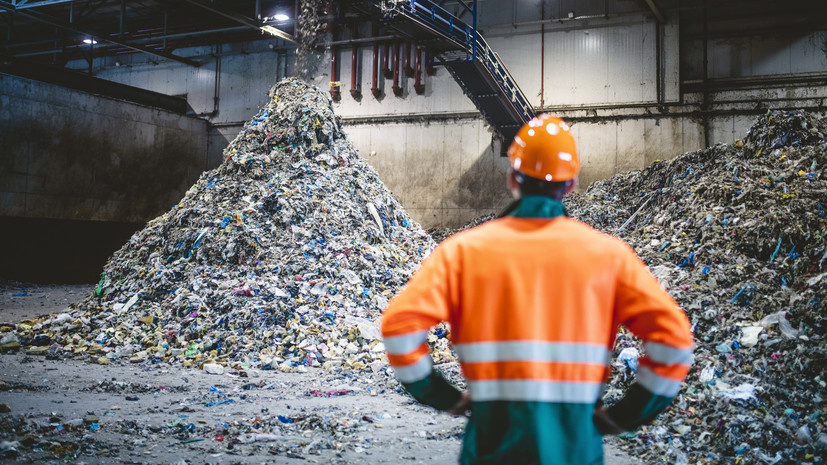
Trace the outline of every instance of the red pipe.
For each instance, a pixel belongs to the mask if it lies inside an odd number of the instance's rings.
[[[407,42],[406,46],[405,66],[404,71],[406,77],[413,77],[413,69],[411,66],[411,53],[412,51],[411,46],[411,42]]]
[[[400,76],[399,75],[399,70],[400,62],[399,58],[400,52],[400,45],[399,41],[395,41],[394,44],[393,69],[393,87],[392,87],[394,95],[398,97],[402,95],[402,89],[399,85]]]
[[[352,51],[351,79],[351,88],[350,93],[353,98],[357,100],[361,99],[362,95],[357,86],[357,77],[358,55],[358,47],[354,44]]]
[[[382,93],[378,86],[379,67],[379,63],[378,42],[373,42],[373,52],[372,75],[372,86],[371,91],[374,97],[377,98],[381,97]]]
[[[330,92],[332,100],[337,102],[341,100],[340,85],[338,77],[338,49],[335,47],[331,47],[331,71],[330,76],[331,80],[330,85]]]
[[[424,94],[425,88],[422,82],[422,52],[421,48],[417,45],[415,52],[415,82],[414,87],[416,94],[420,95]]]
[[[386,41],[383,45],[384,63],[383,70],[383,74],[385,79],[391,79],[393,76],[392,72],[390,68],[390,42]]]
[[[371,93],[377,99],[383,96],[378,84],[379,74],[379,43],[374,40],[373,45],[372,79],[372,84]],[[372,35],[377,38],[378,35],[378,23],[372,23]]]

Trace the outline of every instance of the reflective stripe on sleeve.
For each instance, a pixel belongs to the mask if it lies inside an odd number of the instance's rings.
[[[693,356],[692,349],[682,349],[656,342],[645,342],[644,347],[645,355],[654,362],[667,365],[676,364],[685,364],[690,365],[693,361]]]
[[[609,360],[610,352],[605,346],[594,344],[536,341],[508,341],[506,342],[490,342],[455,344],[454,346],[461,361],[468,363],[506,361],[528,361],[582,363],[606,365]]]
[[[474,401],[525,401],[575,403],[579,404],[596,403],[603,387],[602,383],[585,383],[527,380],[487,380],[485,381],[469,381],[468,386]]]
[[[678,364],[666,365],[657,363],[646,357],[639,358],[639,366],[644,366],[658,376],[681,382],[686,378],[690,369],[690,365],[684,364]]]
[[[401,383],[412,383],[426,378],[432,372],[432,359],[429,354],[425,354],[416,362],[410,365],[402,366],[392,366],[396,377]]]
[[[429,346],[425,343],[423,343],[416,349],[403,355],[399,355],[387,354],[388,360],[391,366],[406,366],[411,365],[419,361],[421,357],[429,354],[430,352]]]
[[[648,367],[641,365],[637,369],[636,381],[642,386],[651,392],[657,395],[672,397],[676,396],[681,387],[682,382],[678,381],[658,375]]]
[[[417,349],[421,344],[427,340],[428,331],[425,330],[396,336],[387,337],[383,340],[387,353],[393,355],[404,355]]]

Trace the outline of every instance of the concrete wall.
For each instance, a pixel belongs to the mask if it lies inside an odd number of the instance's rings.
[[[0,208],[0,217],[15,217],[122,222],[142,222],[168,210],[196,180],[207,164],[207,134],[206,121],[26,79],[0,74]]]
[[[90,283],[95,281],[108,257],[148,221],[174,206],[207,166],[207,123],[203,120],[27,79],[0,74],[0,226],[4,239],[0,244],[0,256],[4,258],[0,278],[36,282]]]
[[[346,131],[359,148],[361,154],[378,172],[381,178],[414,218],[424,225],[463,224],[479,216],[498,210],[507,204],[511,197],[505,186],[508,160],[500,156],[499,141],[492,143],[492,135],[489,128],[481,119],[470,118],[422,124],[392,123],[382,124],[380,132],[372,124],[354,124],[346,126]]]

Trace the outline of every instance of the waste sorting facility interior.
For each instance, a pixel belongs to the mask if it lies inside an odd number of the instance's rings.
[[[205,1],[123,0],[77,1],[0,0],[0,224],[7,238],[0,252],[13,265],[2,270],[9,279],[91,282],[108,255],[147,221],[170,209],[204,170],[219,166],[224,148],[267,100],[267,91],[280,79],[304,71],[312,83],[327,90],[335,80],[340,96],[334,106],[351,140],[414,219],[426,227],[454,227],[501,208],[510,198],[503,181],[508,166],[501,139],[445,68],[426,59],[420,76],[423,90],[404,68],[413,66],[407,47],[439,47],[434,41],[413,42],[368,9],[362,1],[316,2],[322,21],[316,29],[321,55],[310,70],[297,68],[296,2],[284,0]],[[557,113],[571,122],[583,163],[581,187],[620,172],[642,169],[655,161],[742,137],[756,117],[770,109],[802,109],[823,114],[827,97],[827,32],[822,1],[785,2],[727,0],[718,2],[598,0],[476,1],[478,30],[499,56],[535,111]],[[398,97],[382,71],[395,61],[399,60]],[[442,1],[441,7],[470,23],[471,18],[456,1]],[[380,74],[373,88],[374,60]],[[276,36],[262,31],[263,25],[274,29]]]

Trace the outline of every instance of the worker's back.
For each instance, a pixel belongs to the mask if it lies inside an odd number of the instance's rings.
[[[625,251],[619,241],[566,217],[551,219],[525,219],[508,217],[493,221],[450,239],[444,246],[449,259],[457,268],[458,305],[450,317],[453,343],[462,362],[474,403],[474,412],[467,431],[463,461],[469,463],[502,462],[525,463],[601,463],[603,441],[591,421],[591,413],[599,397],[617,324],[613,317],[616,277]]]
[[[450,318],[453,328],[453,342],[457,344],[490,341],[534,340],[541,341],[572,342],[605,347],[613,337],[612,314],[618,269],[626,255],[625,246],[617,239],[599,232],[577,221],[564,217],[553,219],[530,219],[506,217],[488,223],[450,238],[442,245],[459,272],[457,285],[460,299]],[[594,362],[604,364],[605,357]]]
[[[692,357],[692,335],[687,317],[627,245],[568,217],[561,199],[575,187],[580,161],[570,127],[558,117],[542,113],[521,127],[508,150],[510,169],[506,184],[519,200],[508,209],[509,215],[450,238],[437,247],[400,293],[390,303],[382,318],[382,332],[389,360],[396,377],[419,402],[456,414],[472,413],[465,432],[461,464],[602,464],[602,434],[618,434],[649,422],[673,400],[687,374]],[[619,325],[625,326],[644,341],[645,355],[640,358],[635,382],[618,402],[607,409],[596,405],[607,377],[610,351]],[[468,392],[460,392],[433,369],[426,336],[431,327],[446,319],[451,322],[452,340],[468,382]]]
[[[424,341],[426,330],[444,319],[451,322],[451,340],[459,357],[472,399],[472,413],[465,433],[461,464],[521,463],[566,464],[602,464],[602,437],[592,416],[609,372],[608,363],[618,326],[623,324],[644,340],[645,356],[641,358],[636,383],[613,411],[621,428],[630,429],[649,421],[671,402],[677,393],[691,361],[692,338],[686,317],[626,243],[562,215],[550,218],[505,217],[449,238],[436,248],[402,292],[390,304],[382,322],[389,359],[399,379],[418,400],[448,410],[459,394],[431,371],[431,359]],[[554,205],[554,201],[530,198],[524,207]]]

